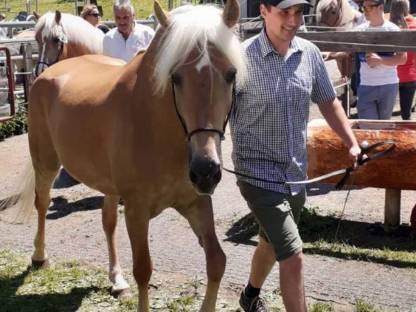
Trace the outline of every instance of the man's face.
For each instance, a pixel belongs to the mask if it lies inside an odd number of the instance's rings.
[[[384,12],[384,7],[383,5],[379,5],[370,0],[365,0],[363,3],[363,8],[366,19],[369,21],[376,17],[382,16]]]
[[[267,34],[274,38],[268,38],[273,41],[273,40],[284,41],[291,41],[295,35],[302,23],[302,19],[304,7],[303,5],[295,5],[285,9],[280,9],[274,6],[266,6],[261,4],[260,8],[260,12],[265,22]]]
[[[123,35],[123,36],[128,37],[131,32],[133,28],[133,21],[134,17],[132,13],[128,10],[123,8],[121,9],[115,9],[114,12],[115,23],[119,32]]]

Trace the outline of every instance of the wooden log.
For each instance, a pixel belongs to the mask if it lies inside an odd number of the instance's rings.
[[[355,171],[353,173],[347,184],[368,187],[374,187],[398,189],[416,190],[416,122],[412,121],[407,121],[351,120],[350,122],[354,133],[360,143],[366,141],[371,144],[381,141],[392,140],[395,142],[396,146],[394,150],[386,156],[369,162]],[[348,157],[348,151],[336,134],[331,130],[324,120],[320,119],[311,121],[308,126],[308,149],[309,165],[308,174],[309,178],[316,177],[328,173],[332,171],[351,166],[351,162]],[[339,176],[324,181],[327,183],[335,183],[339,181]]]

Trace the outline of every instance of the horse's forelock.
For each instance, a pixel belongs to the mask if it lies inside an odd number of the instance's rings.
[[[179,8],[171,12],[171,24],[162,37],[162,42],[155,60],[155,68],[156,92],[163,92],[167,86],[172,72],[176,66],[183,64],[191,51],[197,46],[201,51],[201,56],[209,51],[207,49],[208,42],[216,46],[230,61],[237,68],[237,83],[242,84],[244,80],[246,69],[246,62],[239,42],[236,36],[224,23],[222,17],[222,11],[213,6],[191,6],[187,5]]]

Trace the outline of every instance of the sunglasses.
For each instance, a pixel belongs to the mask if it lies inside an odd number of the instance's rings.
[[[97,13],[89,13],[86,15],[91,16],[98,17],[101,15]]]

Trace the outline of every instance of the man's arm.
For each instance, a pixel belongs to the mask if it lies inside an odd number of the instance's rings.
[[[328,124],[336,133],[343,141],[349,149],[350,158],[355,162],[356,162],[361,151],[358,143],[354,135],[347,117],[343,109],[340,101],[336,98],[332,101],[318,104],[320,111]]]
[[[393,66],[405,64],[407,59],[407,53],[405,52],[399,52],[394,55],[390,57],[384,57],[380,56],[376,53],[367,53],[366,56],[366,60],[370,67],[371,66],[384,65],[389,66]]]

